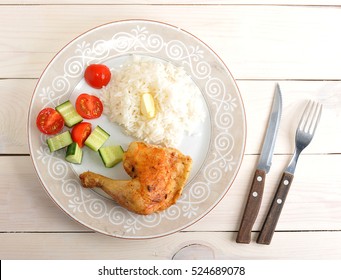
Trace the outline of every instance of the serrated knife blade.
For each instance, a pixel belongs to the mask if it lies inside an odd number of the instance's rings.
[[[238,243],[250,243],[252,228],[257,217],[260,207],[262,199],[264,188],[266,174],[269,172],[271,166],[274,149],[280,122],[282,110],[282,99],[280,87],[276,84],[271,112],[269,118],[266,133],[264,138],[261,152],[256,170],[253,179],[249,194],[236,241]]]

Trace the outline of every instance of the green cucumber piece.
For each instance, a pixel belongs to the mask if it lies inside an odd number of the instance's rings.
[[[69,100],[59,105],[55,108],[62,116],[65,122],[66,126],[71,127],[78,123],[80,123],[83,119],[77,112],[75,108]]]
[[[110,136],[108,133],[99,126],[96,126],[96,127],[91,133],[86,140],[84,144],[94,151],[98,151],[102,146],[108,139]]]
[[[68,146],[73,142],[69,131],[67,131],[47,139],[47,144],[51,152],[53,152]]]
[[[80,164],[82,161],[83,152],[82,150],[76,142],[73,142],[67,147],[65,159],[67,159],[65,160],[71,163],[78,164]]]
[[[116,146],[110,146],[102,147],[99,149],[99,153],[105,166],[106,167],[110,168],[114,166],[123,160],[123,156],[124,152],[123,148],[119,145],[114,145]]]

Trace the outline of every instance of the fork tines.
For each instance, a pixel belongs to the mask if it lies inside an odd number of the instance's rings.
[[[313,134],[314,134],[318,123],[320,119],[322,110],[322,104],[319,103],[314,101],[310,100],[306,106],[299,124],[298,128],[306,133]]]

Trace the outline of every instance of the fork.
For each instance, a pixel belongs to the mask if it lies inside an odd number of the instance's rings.
[[[298,159],[301,153],[310,143],[314,135],[322,113],[322,105],[316,102],[311,101],[310,100],[306,106],[296,131],[295,142],[295,151],[289,164],[283,173],[279,185],[264,223],[256,243],[270,245],[278,221],[291,185],[293,179]]]

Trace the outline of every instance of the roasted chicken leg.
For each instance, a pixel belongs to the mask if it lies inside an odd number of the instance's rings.
[[[83,186],[87,188],[99,187],[109,195],[121,206],[137,214],[146,215],[166,209],[175,203],[180,196],[188,179],[192,164],[192,159],[188,156],[183,155],[181,152],[173,148],[165,148],[152,145],[141,142],[132,142],[129,146],[123,157],[123,167],[132,179],[130,180],[115,180],[89,171],[81,174],[80,179]]]

